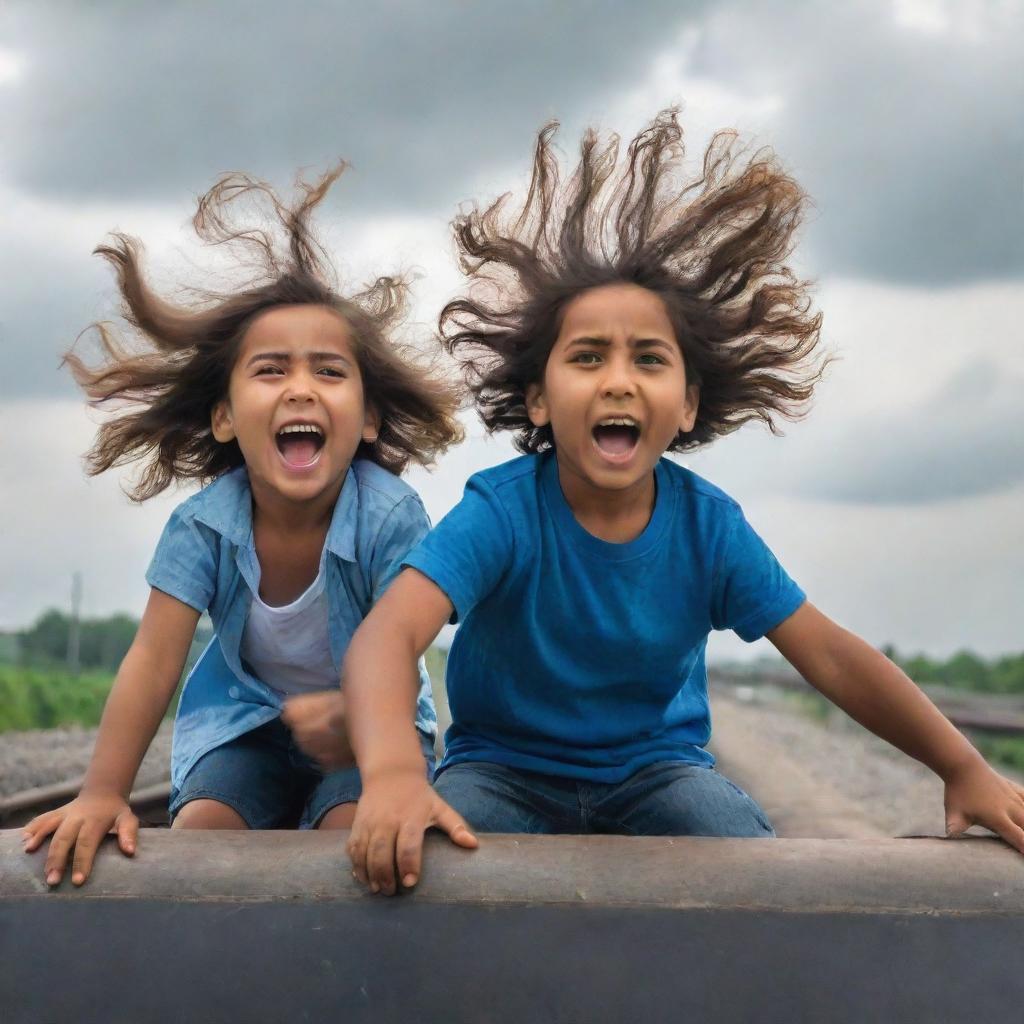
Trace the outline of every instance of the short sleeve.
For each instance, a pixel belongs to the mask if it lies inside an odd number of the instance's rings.
[[[761,638],[795,612],[806,600],[806,594],[788,575],[765,543],[749,524],[737,508],[717,566],[713,590],[712,623],[715,629],[733,629],[744,641],[751,642]]]
[[[200,612],[210,608],[216,589],[219,545],[217,535],[204,528],[191,517],[177,509],[172,514],[162,534],[145,577],[151,587],[166,593]]]
[[[393,580],[402,566],[403,560],[410,550],[424,538],[430,529],[429,520],[421,502],[415,495],[407,495],[394,506],[381,525],[374,544],[370,562],[370,570],[373,602],[377,601]]]
[[[479,476],[470,477],[461,501],[404,560],[403,565],[417,569],[444,591],[454,607],[453,623],[462,620],[479,601],[494,590],[512,562],[514,538],[510,519],[491,486]]]

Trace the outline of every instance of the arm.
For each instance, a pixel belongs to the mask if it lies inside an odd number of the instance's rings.
[[[338,688],[329,691],[291,696],[284,703],[281,718],[291,731],[298,746],[327,771],[353,766],[355,759],[347,736],[345,698]],[[420,498],[411,494],[403,498],[388,514],[376,533],[369,559],[369,574],[372,582],[371,607],[377,603],[400,572],[403,561],[409,553],[429,532],[430,524]]]
[[[420,873],[423,832],[432,825],[443,829],[459,846],[476,847],[477,841],[461,817],[436,795],[425,777],[423,758],[415,728],[415,704],[419,686],[416,663],[452,613],[452,603],[440,588],[415,569],[405,569],[355,632],[344,662],[343,678],[349,738],[361,771],[363,789],[348,845],[355,876],[373,890],[393,894],[396,889],[395,865],[403,886],[414,886]]]
[[[932,769],[944,782],[947,832],[957,835],[975,822],[992,830],[1024,854],[1024,790],[995,773],[965,737],[950,723],[919,688],[890,660],[859,638],[840,627],[807,602],[780,625],[767,633],[768,638],[811,685],[866,728]]]
[[[107,831],[116,831],[121,851],[131,856],[137,842],[138,822],[127,801],[138,768],[177,686],[199,616],[197,610],[153,588],[135,639],[120,667],[103,712],[93,755],[79,796],[69,804],[35,818],[24,830],[25,852],[35,851],[45,838],[55,832],[44,868],[47,885],[59,884],[71,850],[75,848],[71,881],[78,886],[87,879],[98,847]]]

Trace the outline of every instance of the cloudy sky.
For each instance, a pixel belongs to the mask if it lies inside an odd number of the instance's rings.
[[[0,629],[25,625],[47,606],[67,606],[73,569],[84,573],[84,614],[140,610],[147,594],[143,574],[163,522],[182,492],[133,506],[116,476],[86,481],[79,464],[94,429],[58,357],[90,321],[114,315],[117,300],[108,271],[89,251],[113,228],[142,237],[159,284],[194,283],[204,261],[186,229],[194,200],[223,171],[245,169],[286,188],[299,166],[317,170],[344,156],[353,165],[323,210],[324,233],[348,284],[397,267],[416,273],[413,330],[427,337],[440,307],[459,287],[447,225],[458,204],[522,186],[536,129],[558,117],[567,155],[588,123],[629,136],[669,103],[682,103],[690,155],[699,155],[713,128],[736,127],[752,142],[770,144],[816,200],[797,255],[799,272],[815,277],[827,344],[838,357],[809,417],[780,438],[749,428],[688,459],[688,465],[730,491],[818,606],[872,642],[945,655],[965,645],[990,656],[1024,646],[1024,1],[857,0],[841,5],[806,2],[589,2],[254,3],[6,3],[0,8],[0,454]],[[510,455],[507,441],[483,439],[478,431],[433,472],[411,475],[436,519],[457,500],[467,474]],[[759,653],[724,637],[715,646],[723,657]]]

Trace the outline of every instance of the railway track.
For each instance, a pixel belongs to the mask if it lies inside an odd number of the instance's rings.
[[[957,728],[1005,736],[1024,736],[1024,697],[976,694],[945,687],[928,685],[920,687],[937,707]],[[806,682],[794,673],[761,673],[751,677],[713,669],[708,672],[709,684],[720,682],[734,686],[745,685],[755,690],[763,686],[767,686],[789,691],[813,693]]]
[[[959,729],[997,735],[1024,736],[1024,700],[1017,698],[987,698],[956,691],[929,688],[927,693],[943,712]],[[65,781],[25,790],[0,799],[0,828],[14,828],[26,823],[35,816],[69,801],[77,795],[85,779],[80,776]],[[130,797],[130,804],[144,826],[163,826],[167,824],[167,807],[170,791],[169,779],[134,790]],[[749,685],[755,690],[764,685],[784,690],[808,692],[807,684],[798,677],[786,674],[760,674],[754,679],[713,670],[709,674],[709,683],[725,683],[732,687]],[[832,835],[831,831],[815,832],[815,815],[811,814],[807,821],[802,820],[794,835]],[[756,772],[748,780],[744,769],[740,766],[736,774],[755,792],[759,787]],[[855,837],[867,834],[861,831],[842,831],[841,835]],[[722,751],[723,761],[731,764],[733,751]],[[747,742],[738,744],[741,753]]]
[[[25,790],[0,800],[0,828],[14,828],[23,825],[37,815],[66,803],[73,799],[81,789],[83,778],[79,777],[64,782]],[[167,824],[167,808],[170,792],[170,780],[137,789],[130,794],[129,803],[144,826],[158,826]]]

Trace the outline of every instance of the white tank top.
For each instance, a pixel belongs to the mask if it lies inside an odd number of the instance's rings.
[[[308,589],[293,602],[285,606],[273,607],[264,603],[258,594],[254,594],[239,653],[256,677],[284,695],[338,688],[340,679],[331,655],[329,637],[328,606],[324,580],[324,570],[322,561],[318,574]]]

